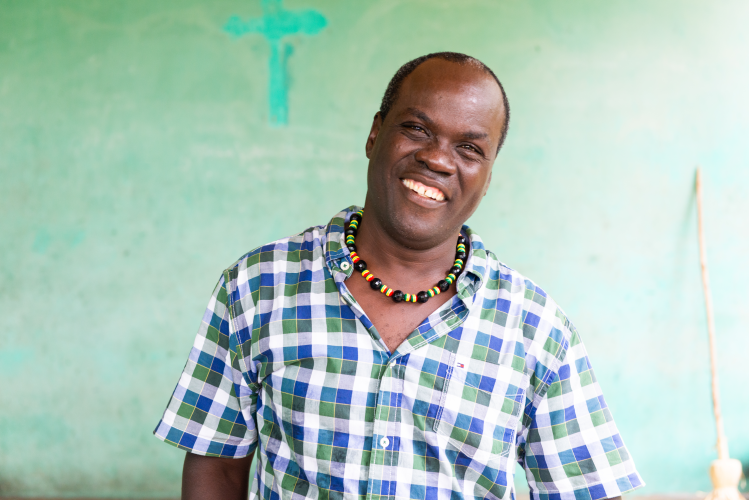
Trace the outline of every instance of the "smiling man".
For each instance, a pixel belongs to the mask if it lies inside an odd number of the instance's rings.
[[[180,380],[155,435],[187,451],[183,475],[183,498],[247,498],[251,457],[258,453],[257,475],[250,496],[268,500],[312,498],[326,500],[514,498],[514,461],[523,465],[533,499],[610,499],[643,484],[622,441],[595,378],[579,335],[558,305],[537,285],[502,263],[464,223],[478,207],[490,184],[493,165],[507,131],[510,111],[500,80],[481,61],[459,53],[436,53],[419,58],[401,67],[389,84],[366,143],[368,189],[364,208],[348,207],[328,223],[253,250],[222,273]]]

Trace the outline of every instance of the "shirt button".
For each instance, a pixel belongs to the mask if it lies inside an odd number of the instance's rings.
[[[344,261],[340,266],[340,268],[344,271],[345,271],[349,270],[351,266],[350,265],[348,262]]]
[[[380,445],[384,448],[386,448],[389,446],[390,442],[388,438],[387,437],[383,437],[380,441]]]

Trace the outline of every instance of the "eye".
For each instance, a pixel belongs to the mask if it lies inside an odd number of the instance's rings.
[[[409,132],[418,134],[423,135],[430,135],[426,128],[421,125],[417,123],[411,122],[406,122],[401,124],[401,127],[405,130]]]
[[[472,145],[468,144],[463,144],[465,145],[458,146],[460,147],[468,150],[473,152],[477,154],[482,154],[477,148]]]

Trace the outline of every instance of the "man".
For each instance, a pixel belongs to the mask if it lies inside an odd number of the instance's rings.
[[[363,211],[354,206],[339,213],[329,223],[255,249],[225,271],[217,284],[181,379],[156,432],[157,437],[188,451],[183,472],[183,498],[246,498],[251,457],[258,452],[257,474],[251,496],[265,499],[403,499],[514,498],[514,460],[524,466],[533,498],[588,499],[611,498],[642,485],[596,382],[578,333],[559,307],[538,286],[498,261],[465,223],[489,188],[493,164],[507,131],[510,110],[499,80],[483,63],[462,54],[438,53],[419,58],[401,67],[389,85],[366,142],[368,190]]]

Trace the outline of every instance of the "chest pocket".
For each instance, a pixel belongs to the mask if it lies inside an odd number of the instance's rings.
[[[508,456],[515,442],[515,432],[525,393],[521,388],[523,375],[506,365],[491,363],[453,354],[443,390],[439,408],[434,423],[434,431],[448,439],[449,445],[462,454],[474,460],[487,464],[492,458]]]

